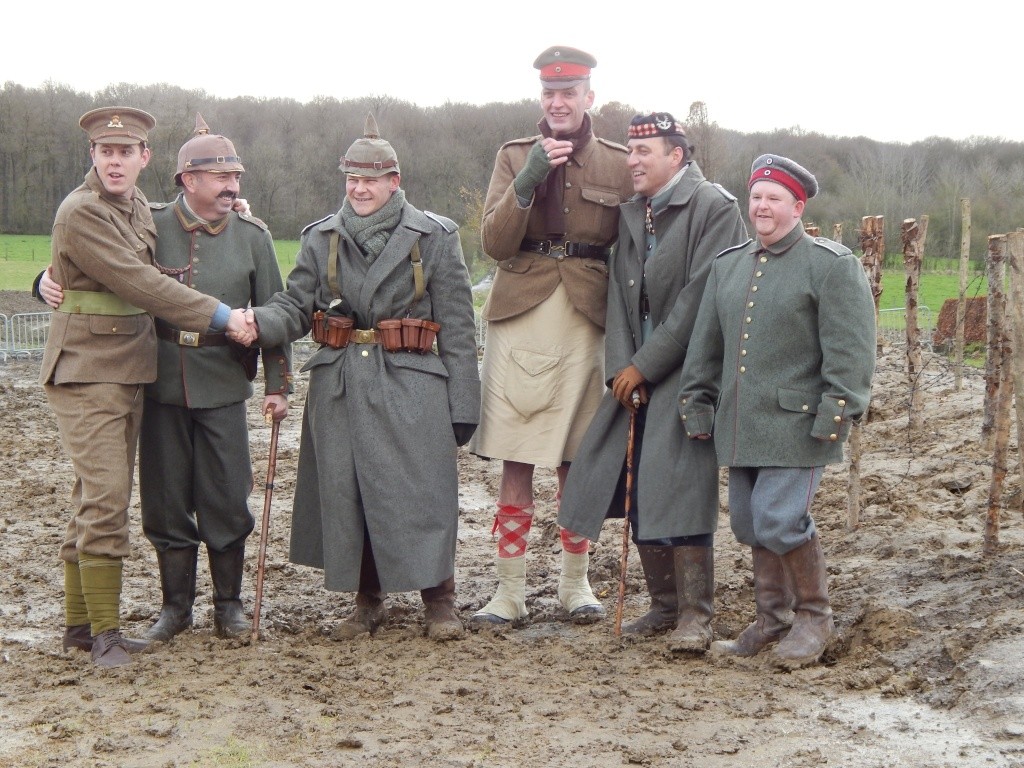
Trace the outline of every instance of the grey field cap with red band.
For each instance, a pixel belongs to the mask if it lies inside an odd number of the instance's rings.
[[[148,142],[148,132],[154,128],[156,121],[154,117],[145,111],[129,107],[116,106],[93,109],[81,116],[79,123],[88,136],[91,143],[100,144],[121,144],[126,145]]]
[[[201,114],[197,113],[193,137],[184,143],[178,153],[176,173],[173,182],[178,186],[182,186],[182,173],[203,171],[232,173],[246,171],[231,141],[222,135],[210,134],[209,129]]]
[[[544,88],[554,90],[563,90],[571,88],[589,79],[593,68],[597,65],[595,57],[581,50],[566,46],[552,46],[541,53],[536,59],[533,66],[540,71],[540,79]]]
[[[776,182],[788,189],[799,199],[806,200],[815,196],[819,189],[816,179],[807,169],[789,158],[773,154],[763,154],[754,160],[751,169],[751,175],[748,184],[748,188],[758,181],[764,180]]]
[[[393,173],[400,174],[397,154],[390,143],[380,137],[375,119],[370,112],[365,120],[364,137],[354,141],[342,159],[338,168],[348,175],[368,177],[379,177]]]

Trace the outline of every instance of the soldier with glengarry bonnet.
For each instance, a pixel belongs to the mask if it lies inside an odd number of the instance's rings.
[[[826,562],[811,507],[826,465],[843,461],[843,443],[868,406],[875,361],[875,306],[861,263],[845,245],[806,234],[801,217],[809,200],[817,194],[818,182],[808,170],[790,158],[768,153],[754,160],[750,174],[748,216],[757,238],[724,252],[713,262],[680,381],[679,411],[689,439],[714,439],[719,466],[728,467],[730,524],[738,541],[752,548],[756,618],[733,640],[712,643],[712,652],[751,657],[772,644],[772,663],[789,670],[818,662],[835,630],[828,594]]]
[[[57,210],[51,241],[51,263],[46,272],[64,289],[63,300],[52,318],[39,378],[56,418],[63,446],[76,474],[72,500],[75,509],[59,554],[64,563],[65,613],[64,648],[89,650],[96,665],[107,667],[124,665],[146,642],[130,641],[119,632],[123,558],[129,554],[129,508],[145,389],[157,376],[157,339],[150,313],[198,335],[230,329],[241,339],[251,339],[242,312],[160,273],[155,266],[156,231],[146,198],[135,183],[151,157],[147,141],[156,119],[142,110],[118,106],[90,110],[79,121],[88,138],[92,165],[82,185],[68,195]]]
[[[526,620],[526,555],[534,511],[533,476],[536,465],[556,470],[560,492],[584,434],[604,392],[603,345],[609,258],[618,233],[620,203],[632,195],[624,146],[594,136],[589,110],[594,101],[590,73],[597,63],[592,54],[567,46],[554,46],[542,52],[534,62],[541,83],[539,134],[507,142],[499,149],[486,196],[481,231],[484,252],[497,263],[496,273],[483,313],[488,325],[483,361],[481,425],[469,449],[478,455],[503,461],[495,515],[497,591],[472,619],[477,625],[502,625]],[[562,529],[558,600],[574,623],[591,623],[606,615],[588,581],[589,540],[575,531]]]

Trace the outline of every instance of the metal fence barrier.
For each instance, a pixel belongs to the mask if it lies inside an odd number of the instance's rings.
[[[20,313],[9,316],[0,314],[0,357],[5,361],[9,358],[28,358],[41,355],[45,347],[49,329],[51,312]]]
[[[887,341],[894,342],[906,341],[906,315],[905,308],[879,309],[878,318],[878,329],[880,333]],[[917,315],[918,327],[922,335],[921,339],[925,346],[930,347],[932,342],[932,335],[935,329],[935,321],[932,312],[929,307],[922,305],[917,307]]]

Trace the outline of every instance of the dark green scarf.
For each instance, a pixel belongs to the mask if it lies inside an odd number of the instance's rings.
[[[392,195],[386,204],[370,215],[360,216],[355,212],[346,197],[341,212],[343,226],[354,240],[370,264],[378,257],[385,247],[391,234],[399,224],[405,201],[404,191],[400,187]]]

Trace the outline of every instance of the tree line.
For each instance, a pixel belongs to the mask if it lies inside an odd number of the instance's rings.
[[[0,92],[0,233],[48,234],[58,203],[81,181],[89,166],[88,145],[77,121],[82,113],[99,106],[121,104],[147,110],[158,119],[150,138],[153,157],[139,183],[151,201],[173,200],[177,150],[192,135],[196,112],[201,112],[213,132],[230,137],[246,168],[241,191],[278,239],[296,239],[303,226],[339,209],[344,187],[338,161],[352,141],[361,136],[367,112],[374,113],[382,134],[397,149],[405,191],[413,205],[448,216],[460,224],[464,249],[470,264],[482,258],[478,226],[496,151],[508,139],[536,134],[540,111],[537,99],[477,105],[456,102],[428,108],[381,94],[346,100],[322,97],[306,103],[281,98],[219,97],[170,85],[117,84],[90,95],[53,82],[31,89],[7,81]],[[822,192],[808,204],[804,222],[818,223],[824,236],[832,236],[834,224],[842,223],[844,244],[856,250],[857,230],[864,215],[884,215],[888,243],[898,243],[902,219],[930,215],[926,252],[929,259],[960,257],[960,199],[970,197],[972,208],[972,258],[984,260],[987,236],[1024,227],[1024,143],[981,137],[958,141],[936,137],[910,144],[886,143],[863,137],[837,137],[802,131],[798,128],[745,134],[717,125],[702,102],[695,102],[683,118],[703,173],[744,201],[751,160],[766,151],[790,156],[816,173]],[[635,108],[611,101],[592,110],[595,135],[622,143]]]

